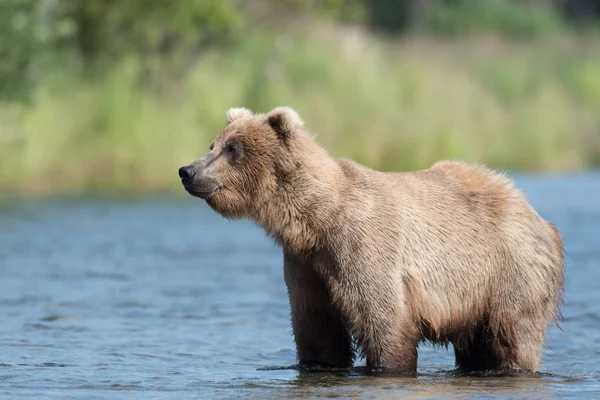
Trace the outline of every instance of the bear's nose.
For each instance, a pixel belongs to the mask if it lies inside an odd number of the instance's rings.
[[[196,174],[196,171],[194,167],[190,165],[179,168],[178,173],[180,177],[182,180],[183,184],[188,184],[192,182]]]

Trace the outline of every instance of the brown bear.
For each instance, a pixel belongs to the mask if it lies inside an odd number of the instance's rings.
[[[266,114],[253,115],[247,108],[231,108],[226,115],[227,125],[210,146],[209,153],[178,171],[187,192],[205,200],[215,211],[228,218],[251,218],[283,248],[285,280],[289,295],[293,332],[300,366],[351,367],[359,349],[369,368],[415,374],[418,344],[422,341],[454,346],[456,367],[468,371],[497,370],[538,370],[547,326],[562,319],[559,308],[565,275],[562,242],[556,227],[542,219],[508,178],[482,166],[444,160],[425,170],[398,173],[374,171],[347,159],[332,159],[307,131],[299,115],[289,107],[278,107]]]

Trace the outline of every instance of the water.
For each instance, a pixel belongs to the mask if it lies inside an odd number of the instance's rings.
[[[518,182],[540,213],[561,228],[568,253],[566,296],[562,329],[550,328],[540,375],[512,377],[461,377],[453,375],[453,352],[424,345],[419,351],[419,375],[415,378],[370,376],[358,368],[349,372],[306,373],[289,367],[296,363],[283,276],[281,251],[251,222],[229,222],[214,213],[199,200],[189,197],[118,200],[102,199],[62,199],[3,202],[0,211],[0,397],[15,399],[28,398],[126,398],[316,398],[320,397],[443,398],[600,398],[600,175],[591,175],[546,178],[520,177]]]

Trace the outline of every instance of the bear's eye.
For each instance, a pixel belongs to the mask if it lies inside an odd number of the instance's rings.
[[[237,159],[242,155],[243,151],[243,144],[238,140],[232,140],[224,144],[224,146],[222,152],[228,156],[232,159]]]
[[[214,147],[214,143],[211,143],[209,147],[210,151],[212,151]]]

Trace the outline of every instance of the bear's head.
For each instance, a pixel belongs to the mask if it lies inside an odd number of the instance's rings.
[[[304,133],[303,122],[297,113],[289,107],[278,107],[266,114],[255,114],[244,108],[231,108],[226,114],[227,126],[218,135],[210,146],[210,151],[198,160],[179,169],[179,173],[184,187],[191,195],[204,199],[218,213],[228,218],[255,217],[259,209],[272,199],[278,189],[292,175],[298,164],[294,158],[295,149],[303,141],[313,139]]]

